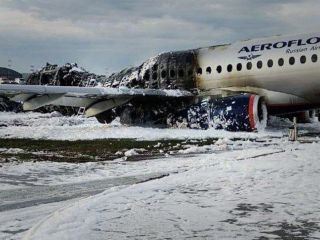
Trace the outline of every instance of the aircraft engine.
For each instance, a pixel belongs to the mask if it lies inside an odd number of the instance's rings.
[[[246,94],[242,95],[218,98],[210,97],[198,98],[190,105],[183,110],[168,116],[167,123],[170,126],[177,127],[186,126],[195,129],[206,129],[211,127],[217,129],[224,129],[230,131],[248,131],[261,130],[265,128],[267,123],[267,108],[263,98],[257,95]]]
[[[267,108],[263,98],[257,95],[247,94],[235,96],[211,99],[209,102],[209,118],[213,128],[220,129],[225,129],[231,131],[248,131],[261,130],[265,128],[267,123]]]
[[[182,128],[186,127],[194,129],[206,129],[211,127],[217,129],[224,129],[230,131],[248,131],[261,130],[265,128],[267,123],[267,108],[263,98],[257,95],[246,94],[234,96],[218,98],[210,97],[198,97],[194,99],[187,99],[179,101],[169,101],[150,99],[147,101],[136,99],[127,104],[97,115],[98,122],[109,123],[117,116],[119,116],[121,123],[131,125],[166,125],[170,127]]]

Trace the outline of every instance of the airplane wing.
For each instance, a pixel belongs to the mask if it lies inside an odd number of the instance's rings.
[[[93,116],[115,107],[126,103],[133,98],[139,96],[153,96],[174,98],[195,96],[191,92],[183,90],[169,89],[144,89],[121,87],[117,88],[101,87],[82,87],[60,86],[34,85],[0,84],[0,96],[5,96],[16,102],[23,102],[23,110],[34,110],[46,105],[70,106],[77,107],[86,107],[85,115],[88,117]]]

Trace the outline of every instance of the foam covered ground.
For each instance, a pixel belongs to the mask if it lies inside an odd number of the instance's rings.
[[[31,112],[25,113],[18,113],[0,112],[0,138],[23,138],[44,139],[67,140],[99,139],[110,138],[131,138],[152,140],[159,139],[184,139],[188,138],[199,139],[217,137],[219,138],[224,137],[237,137],[244,138],[260,136],[282,136],[282,132],[271,129],[258,133],[249,133],[245,132],[237,133],[211,129],[207,130],[178,129],[170,128],[160,129],[162,128],[140,127],[126,126],[122,125],[116,120],[110,124],[102,125],[94,118],[85,118],[77,116],[69,117],[65,117],[56,112],[47,114],[35,113]]]
[[[27,162],[9,161],[1,163],[0,172],[0,239],[170,239],[320,239],[320,166],[319,162],[320,150],[319,136],[320,130],[319,123],[300,125],[300,133],[305,134],[303,142],[289,142],[286,136],[290,123],[277,118],[273,119],[266,131],[257,133],[233,133],[211,129],[207,131],[184,129],[162,129],[122,126],[116,121],[109,125],[101,125],[94,119],[85,119],[81,117],[64,117],[56,113],[49,114],[31,113],[0,113],[0,138],[25,138],[70,140],[85,139],[118,138],[152,139],[219,138],[216,142],[208,145],[188,144],[178,151],[178,155],[167,155],[156,159],[130,162],[122,158],[109,162],[68,163],[46,162]],[[20,154],[22,149],[5,149],[0,147],[0,151]],[[127,154],[135,154],[135,149],[128,149]]]
[[[315,238],[320,236],[320,196],[319,175],[320,171],[319,160],[320,151],[319,144],[301,145],[284,144],[276,148],[264,148],[235,151],[191,157],[187,159],[172,159],[172,166],[176,167],[177,172],[161,179],[133,185],[125,188],[112,188],[100,194],[75,202],[71,205],[56,211],[33,227],[27,234],[25,239],[161,239],[184,239],[188,238],[197,239],[255,239],[285,237]]]

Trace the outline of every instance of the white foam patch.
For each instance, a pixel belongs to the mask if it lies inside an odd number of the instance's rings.
[[[318,157],[320,153],[319,143],[306,145],[281,142],[276,147],[264,147],[224,152],[220,154],[210,154],[188,158],[182,158],[172,159],[171,166],[175,166],[178,172],[167,177],[149,182],[133,185],[124,189],[114,188],[80,201],[75,202],[72,206],[58,210],[32,228],[27,234],[25,239],[101,239],[106,237],[112,239],[136,238],[143,236],[147,238],[178,238],[213,237],[219,239],[255,239],[269,231],[278,230],[282,222],[296,224],[297,219],[307,221],[311,220],[318,221],[319,217],[315,209],[319,209],[319,164]],[[234,220],[238,224],[229,224]],[[277,153],[280,149],[284,152]]]
[[[66,140],[106,139],[107,138],[128,138],[148,140],[167,139],[194,139],[217,138],[252,138],[267,137],[271,136],[275,137],[279,137],[283,136],[284,131],[271,129],[257,133],[241,132],[229,132],[221,130],[210,129],[206,130],[163,128],[125,126],[120,124],[118,120],[116,120],[110,124],[101,124],[94,118],[86,118],[79,116],[66,117],[56,113],[43,114],[31,112],[25,113],[14,113],[0,112],[0,138],[22,138],[43,139]]]

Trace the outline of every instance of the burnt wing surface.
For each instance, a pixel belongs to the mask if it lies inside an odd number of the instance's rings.
[[[94,87],[100,82],[105,82],[105,76],[87,72],[84,68],[78,67],[77,63],[67,63],[61,66],[54,64],[46,63],[46,65],[41,69],[30,74],[26,82],[27,85],[44,85],[65,86]],[[36,111],[44,112],[48,112],[57,111],[65,115],[73,115],[78,113],[79,108],[77,107],[55,106],[50,105],[46,106],[43,106]]]

